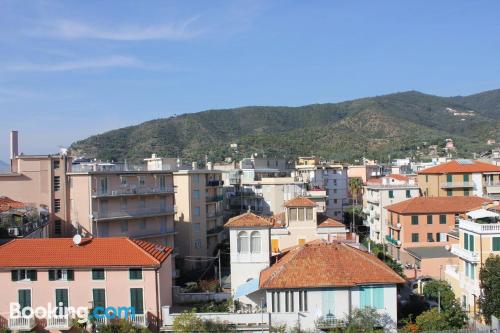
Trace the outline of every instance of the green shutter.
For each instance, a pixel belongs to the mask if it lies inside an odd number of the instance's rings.
[[[463,174],[463,181],[465,182],[469,182],[469,174]]]
[[[130,268],[129,271],[129,278],[132,280],[138,280],[142,279],[142,269],[140,268]]]
[[[418,225],[418,217],[417,215],[414,215],[411,217],[412,225]]]
[[[468,250],[469,248],[469,240],[468,236],[470,236],[466,233],[464,233],[464,249]]]
[[[469,240],[469,249],[470,251],[474,251],[474,237],[471,233],[469,236],[470,237]]]
[[[49,281],[55,281],[55,270],[49,270],[48,273]]]
[[[495,251],[500,251],[500,237],[492,237],[492,250]]]
[[[18,271],[16,270],[12,270],[11,273],[11,280],[14,281],[18,281],[19,279],[18,275]]]
[[[29,270],[28,273],[29,279],[32,281],[37,281],[37,271],[35,270]]]
[[[442,216],[441,214],[439,218],[440,220],[440,224],[446,224],[446,215],[442,214]]]
[[[131,288],[130,290],[131,306],[134,307],[135,313],[136,314],[142,314],[144,313],[143,304],[143,289],[141,288]]]
[[[447,182],[451,183],[452,181],[452,175],[451,174],[447,174]]]
[[[92,269],[92,279],[95,280],[104,280],[104,269]]]
[[[384,307],[384,287],[374,287],[373,290],[373,307],[377,309],[383,309]]]
[[[66,309],[69,305],[68,300],[68,290],[66,289],[57,289],[55,290],[56,296],[56,300],[57,314],[65,314]],[[62,305],[58,304],[62,302]]]
[[[18,290],[18,301],[20,305],[21,310],[22,309],[26,307],[31,307],[31,290],[27,289],[22,289]]]
[[[432,224],[433,222],[433,216],[429,214],[428,216],[427,214],[427,224]]]
[[[93,304],[94,310],[96,307],[100,307],[104,308],[106,307],[105,296],[105,289],[93,289]]]
[[[67,280],[69,281],[73,281],[74,279],[74,270],[67,270]]]

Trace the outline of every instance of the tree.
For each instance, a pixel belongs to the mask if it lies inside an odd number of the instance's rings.
[[[357,309],[353,310],[351,314],[346,317],[346,325],[345,332],[352,333],[367,332],[378,332],[377,327],[383,327],[388,324],[387,319],[382,316],[376,309],[370,308],[365,308],[363,309]]]
[[[355,201],[355,206],[357,206],[358,202],[357,203],[358,196],[361,192],[363,187],[362,179],[357,177],[353,178],[349,178],[349,184],[348,184],[350,192]],[[354,207],[352,211],[351,231],[354,231],[355,219],[355,215],[354,217],[355,212]]]
[[[204,324],[202,319],[196,315],[196,313],[192,311],[190,312],[185,311],[174,319],[173,326],[175,332],[186,333],[195,332],[199,332],[204,331]]]
[[[416,319],[416,324],[419,332],[422,331],[436,331],[449,329],[451,328],[448,323],[445,316],[445,312],[439,312],[438,308],[433,308],[433,309],[426,311],[419,315]]]
[[[466,323],[467,317],[457,300],[451,287],[446,281],[430,281],[424,285],[423,293],[425,297],[440,302],[441,309],[441,313],[449,328],[462,328]]]
[[[492,315],[500,319],[500,255],[488,257],[480,271],[480,275],[479,275],[482,292],[482,294],[479,300],[480,307],[484,316],[489,324]]]

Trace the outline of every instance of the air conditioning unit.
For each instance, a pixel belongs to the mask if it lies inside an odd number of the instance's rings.
[[[19,236],[20,232],[19,233],[19,228],[15,227],[13,228],[8,228],[8,232],[9,236],[15,236],[15,237]]]

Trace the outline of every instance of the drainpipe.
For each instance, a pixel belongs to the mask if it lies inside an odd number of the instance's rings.
[[[155,278],[156,298],[156,322],[157,332],[161,331],[160,330],[160,326],[162,322],[162,314],[159,310],[159,281],[158,276],[159,272],[159,268],[155,268]]]
[[[352,310],[352,289],[350,288],[348,288],[348,312],[349,316],[351,316]]]

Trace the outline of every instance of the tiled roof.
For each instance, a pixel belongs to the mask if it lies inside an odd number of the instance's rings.
[[[490,203],[491,200],[475,196],[448,196],[446,197],[418,197],[410,199],[394,204],[386,206],[385,208],[390,211],[402,214],[450,213],[464,213],[481,207],[485,203]]]
[[[78,247],[74,244],[71,238],[50,238],[28,239],[17,239],[5,244],[0,247],[0,267],[70,267],[74,268],[83,267],[158,267],[172,253],[172,248],[150,243],[146,241],[129,239],[124,237],[114,238],[84,238]]]
[[[285,218],[285,212],[283,212],[273,215],[270,219],[271,224],[272,223],[273,228],[281,228],[285,227],[286,223]]]
[[[432,167],[419,171],[418,174],[435,174],[458,173],[470,173],[493,172],[500,172],[500,166],[478,161],[472,161],[465,163],[460,163],[457,159],[449,162],[445,163]]]
[[[271,227],[272,223],[266,218],[257,215],[251,212],[248,212],[232,218],[224,225],[228,228],[249,227]]]
[[[408,181],[409,179],[409,177],[399,174],[391,174],[387,176],[387,177],[395,179],[401,181]]]
[[[299,197],[292,199],[285,203],[285,207],[315,207],[316,205],[317,204],[313,201],[307,198],[302,197]]]
[[[24,208],[25,206],[25,204],[21,202],[13,200],[8,197],[1,196],[0,199],[0,213],[3,212],[10,211],[8,210],[19,208]]]
[[[395,284],[404,283],[403,279],[390,268],[373,255],[340,242],[328,243],[324,241],[320,242],[316,241],[292,249],[275,264],[260,273],[260,288],[269,289],[308,288],[337,287],[346,287],[370,284]]]
[[[341,222],[325,215],[323,214],[318,213],[317,216],[317,223],[319,228],[338,227],[345,227],[345,225]]]

